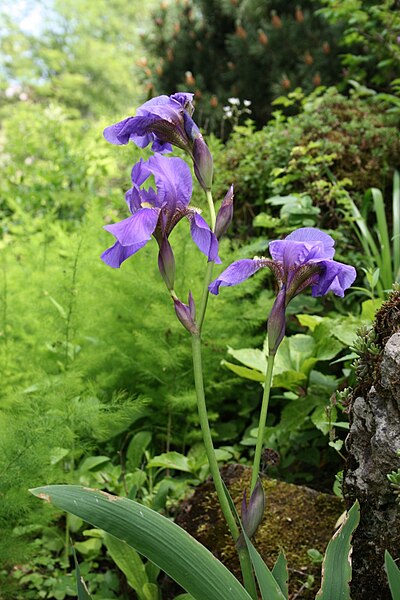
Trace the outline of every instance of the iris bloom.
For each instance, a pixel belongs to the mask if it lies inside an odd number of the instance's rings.
[[[170,158],[157,153],[147,161],[140,160],[132,169],[132,180],[133,186],[126,194],[126,199],[131,215],[123,221],[103,227],[117,238],[115,244],[103,253],[101,257],[104,262],[114,268],[120,267],[121,263],[145,246],[153,234],[159,245],[159,265],[160,271],[169,288],[173,290],[175,269],[172,249],[167,238],[175,226],[184,216],[189,220],[192,238],[200,250],[207,256],[209,261],[221,262],[218,256],[218,242],[207,223],[200,215],[198,209],[188,206],[192,192],[192,178],[189,166],[182,159],[174,157]],[[155,178],[156,188],[143,189],[143,185],[152,174]]]
[[[193,160],[195,173],[202,187],[207,190],[211,188],[213,169],[212,157],[200,131],[192,118],[194,108],[192,103],[193,93],[177,93],[170,96],[163,95],[149,100],[136,110],[136,116],[127,118],[120,122],[110,126],[104,130],[104,138],[112,144],[123,145],[132,140],[137,146],[143,148],[152,143],[151,151],[163,153],[172,151],[172,145],[185,150]]]
[[[261,268],[267,267],[272,270],[279,284],[279,291],[271,312],[268,322],[268,332],[270,353],[275,352],[285,333],[285,309],[291,299],[311,285],[312,296],[322,296],[330,291],[339,296],[344,297],[344,291],[355,281],[356,273],[355,268],[333,260],[334,252],[334,240],[327,234],[317,229],[308,227],[296,230],[284,239],[270,242],[269,249],[272,259],[257,257],[253,259],[245,259],[234,262],[225,270],[210,284],[209,289],[213,294],[218,294],[220,287],[237,285],[247,279]]]

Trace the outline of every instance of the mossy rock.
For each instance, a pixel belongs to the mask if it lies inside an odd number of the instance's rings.
[[[344,503],[337,497],[319,492],[309,488],[263,477],[262,482],[266,497],[266,505],[265,518],[253,540],[258,550],[271,569],[280,551],[284,550],[288,561],[290,598],[309,599],[314,598],[319,587],[321,566],[313,563],[307,551],[314,548],[323,554],[328,542],[333,534],[336,522],[344,510]],[[212,480],[207,480],[181,505],[179,513],[176,518],[177,523],[213,552],[236,576],[240,578],[240,569],[235,548],[221,514]],[[249,490],[251,473],[250,469],[241,465],[228,465],[222,471],[222,475],[239,512],[244,490]],[[315,580],[310,584],[311,576]]]

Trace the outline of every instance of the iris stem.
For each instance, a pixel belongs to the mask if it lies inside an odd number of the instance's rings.
[[[228,499],[225,493],[213,444],[209,423],[204,391],[201,350],[201,341],[200,334],[192,334],[192,348],[195,386],[196,392],[198,411],[204,444],[212,477],[222,512],[224,516],[233,539],[236,542],[239,536],[239,529],[234,516],[231,510]],[[238,549],[239,557],[245,588],[253,599],[257,600],[257,594],[251,562],[247,549]]]
[[[221,477],[213,443],[209,423],[204,389],[201,348],[201,332],[204,320],[209,294],[208,286],[211,282],[214,262],[208,262],[200,305],[196,318],[199,334],[192,334],[192,349],[195,385],[198,411],[204,445],[210,469],[220,506],[234,542],[238,540],[240,534],[239,527],[230,506]],[[245,588],[253,600],[257,600],[258,596],[252,565],[247,547],[237,549]],[[215,232],[216,218],[215,208],[211,191],[207,189],[206,194],[210,214],[211,228]]]
[[[206,196],[210,213],[211,227],[211,228],[213,232],[215,231],[216,219],[216,215],[215,210],[212,193],[210,189],[206,191]]]
[[[201,330],[204,320],[206,310],[208,301],[209,293],[208,287],[211,282],[214,265],[214,262],[208,262],[207,267],[206,273],[204,281],[204,286],[201,299],[200,306],[197,316],[196,320],[199,328]]]
[[[262,403],[260,414],[257,438],[256,446],[252,470],[251,486],[250,495],[251,495],[256,485],[259,475],[261,458],[268,408],[272,378],[275,355],[275,352],[269,354],[263,394]]]

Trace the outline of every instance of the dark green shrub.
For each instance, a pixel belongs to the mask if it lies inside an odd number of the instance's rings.
[[[321,84],[330,85],[339,81],[341,77],[336,39],[340,34],[340,27],[329,25],[324,18],[317,15],[316,10],[322,5],[314,0],[305,0],[297,6],[282,0],[253,1],[235,0],[187,0],[167,5],[164,1],[154,15],[153,32],[144,40],[154,59],[150,65],[143,61],[144,74],[147,82],[153,86],[152,94],[172,93],[179,89],[195,92],[201,124],[208,130],[213,130],[219,135],[223,113],[222,108],[230,96],[250,100],[253,117],[259,126],[264,124],[271,111],[271,101],[278,96],[301,85],[308,93]]]
[[[399,43],[400,27],[400,2],[396,0],[386,0],[379,2],[372,0],[321,0],[325,7],[318,12],[325,17],[330,23],[343,27],[343,34],[338,40],[339,46],[344,52],[342,56],[342,62],[345,68],[345,77],[381,91],[390,91],[390,85],[394,79],[399,77],[400,47]]]
[[[260,131],[255,131],[254,126],[251,122],[236,128],[223,150],[216,142],[216,188],[219,195],[228,183],[234,183],[236,196],[236,216],[241,224],[250,226],[254,216],[265,206],[265,201],[272,196],[284,196],[295,193],[310,196],[314,205],[320,208],[320,216],[314,221],[326,228],[336,225],[341,218],[338,209],[344,201],[348,191],[358,203],[368,188],[373,187],[384,189],[391,186],[391,171],[400,163],[400,145],[397,119],[385,113],[385,104],[374,102],[374,98],[359,98],[354,94],[347,98],[331,88],[321,95],[312,95],[301,100],[301,113],[287,118],[280,111],[276,112],[273,119]],[[300,93],[294,93],[292,100],[302,99]],[[269,208],[274,216],[278,216],[277,209]],[[281,99],[287,104],[287,99]]]

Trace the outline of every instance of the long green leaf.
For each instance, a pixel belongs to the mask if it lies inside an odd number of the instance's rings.
[[[352,210],[353,217],[360,231],[360,240],[363,246],[364,251],[368,256],[373,258],[379,268],[381,265],[380,252],[370,232],[366,222],[353,200],[349,198],[350,205]]]
[[[400,600],[400,570],[399,568],[388,551],[385,551],[385,567],[389,583],[389,585],[392,597],[392,600]]]
[[[286,600],[279,584],[266,564],[248,537],[243,527],[242,529],[242,533],[246,543],[254,569],[261,594],[262,600]]]
[[[393,269],[394,281],[398,281],[400,278],[400,175],[397,170],[394,172],[393,183],[392,207],[393,219],[392,235],[393,247]]]
[[[73,552],[75,566],[76,578],[77,594],[78,600],[92,600],[91,596],[89,593],[85,583],[81,575],[79,565],[74,548],[72,548]]]
[[[392,267],[391,248],[387,223],[385,207],[382,192],[376,188],[371,188],[371,192],[373,200],[375,213],[376,213],[378,234],[381,245],[381,249],[382,265],[380,275],[385,289],[391,289],[393,281],[392,276]]]
[[[85,488],[80,486],[54,485],[30,490],[33,494],[52,503],[59,508],[72,513],[95,526],[124,541],[138,552],[156,564],[197,600],[220,600],[225,597],[234,600],[251,600],[250,596],[233,574],[204,547],[181,528],[158,513],[134,501],[114,496],[101,491]]]
[[[357,500],[348,513],[346,519],[330,541],[327,548],[322,566],[322,584],[320,589],[316,596],[316,600],[350,600],[350,585],[352,569],[351,568],[351,537],[359,522],[360,515],[359,510],[359,504]]]
[[[277,582],[286,600],[288,600],[288,581],[289,577],[287,564],[287,560],[283,551],[281,551],[278,557],[272,570],[272,574]]]

